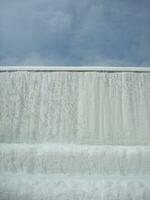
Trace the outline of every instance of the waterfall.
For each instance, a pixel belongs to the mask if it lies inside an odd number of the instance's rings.
[[[95,72],[16,72],[12,73],[0,73],[0,114],[0,142],[15,142],[19,143],[23,142],[30,143],[58,142],[63,143],[67,142],[89,144],[120,144],[127,145],[150,144],[150,85],[150,77],[149,73],[117,72],[119,73]]]
[[[99,200],[150,200],[150,73],[145,71],[140,70],[136,72],[130,70],[120,71],[106,70],[94,71],[71,71],[67,70],[49,71],[22,70],[12,71],[7,71],[0,72],[0,200]]]

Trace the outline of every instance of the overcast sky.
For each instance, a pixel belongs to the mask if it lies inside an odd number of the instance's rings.
[[[0,0],[0,65],[86,65],[139,66],[150,66],[150,0]]]

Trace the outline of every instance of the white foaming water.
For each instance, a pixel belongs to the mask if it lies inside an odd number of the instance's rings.
[[[0,132],[0,142],[22,142],[33,143],[56,142],[67,142],[91,144],[129,144],[133,145],[138,144],[150,144],[150,73],[118,72],[113,73],[103,72],[18,72],[6,73],[0,73]]]
[[[150,146],[108,146],[102,145],[98,146],[84,145],[79,145],[65,144],[61,145],[55,144],[0,144],[0,172],[25,173],[32,173],[57,174],[80,175],[78,174],[87,175],[97,175],[99,174],[105,176],[109,175],[124,176],[130,175],[149,176],[150,174]]]
[[[111,71],[105,72],[84,71],[77,72],[51,71],[30,71],[4,72],[0,73],[0,200],[106,200],[150,200],[150,73],[142,71],[134,72],[116,72]]]
[[[88,177],[80,176],[72,176],[70,177],[65,175],[59,174],[54,176],[52,175],[27,175],[25,176],[21,174],[17,175],[7,174],[0,177],[0,195],[2,200],[149,200],[150,194],[150,180],[148,176],[146,179],[130,178],[129,176],[128,179],[124,178],[119,178],[115,176],[110,178],[98,176],[92,176]]]

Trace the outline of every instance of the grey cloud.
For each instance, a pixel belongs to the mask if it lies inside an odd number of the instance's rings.
[[[108,0],[84,0],[80,1],[66,0],[25,0],[0,0],[0,64],[3,65],[115,65],[138,66],[146,66],[150,65],[150,29],[149,25],[150,15],[150,3],[146,0],[130,0],[122,1],[116,0],[112,1]]]

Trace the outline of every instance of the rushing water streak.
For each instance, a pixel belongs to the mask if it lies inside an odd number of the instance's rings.
[[[91,144],[116,144],[133,145],[150,144],[150,73],[145,73],[123,72],[121,73],[99,72],[16,72],[8,73],[0,73],[0,142],[21,142],[32,143],[59,142],[63,143],[67,142]]]

